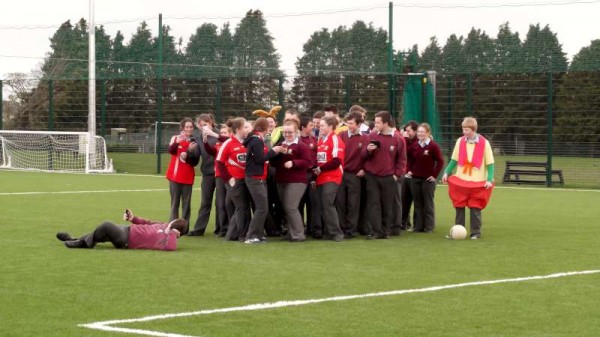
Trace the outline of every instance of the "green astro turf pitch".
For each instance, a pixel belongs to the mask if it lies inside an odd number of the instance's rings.
[[[0,171],[0,248],[0,336],[127,336],[123,333],[89,329],[78,325],[102,321],[119,320],[284,301],[316,299],[524,277],[572,271],[600,270],[599,191],[550,190],[538,188],[497,188],[488,207],[484,212],[483,240],[450,241],[443,238],[453,222],[454,211],[449,203],[446,186],[438,186],[436,200],[438,226],[433,234],[403,233],[402,237],[375,241],[358,238],[340,243],[312,240],[302,243],[290,243],[272,239],[260,246],[226,242],[213,236],[181,238],[177,252],[117,250],[104,243],[92,250],[68,250],[54,237],[57,231],[68,231],[75,235],[83,234],[104,220],[119,221],[125,206],[148,218],[165,219],[169,212],[168,182],[160,176],[54,174]],[[600,273],[562,277],[353,299],[249,311],[238,311],[117,324],[113,327],[177,335],[215,337],[238,336],[539,336],[600,336],[597,304],[600,297]],[[198,209],[199,192],[196,188],[193,198],[192,222]]]

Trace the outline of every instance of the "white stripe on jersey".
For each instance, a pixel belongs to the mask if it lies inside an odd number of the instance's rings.
[[[332,138],[331,136],[333,146],[332,153],[332,158],[336,158],[338,157],[339,143],[338,145],[339,138],[332,132]]]
[[[224,142],[222,144],[217,155],[216,160],[224,163],[221,159],[224,150],[231,141],[231,137]]]
[[[230,165],[238,167],[242,169],[245,169],[245,167],[240,165],[232,159],[231,158],[227,160]]]

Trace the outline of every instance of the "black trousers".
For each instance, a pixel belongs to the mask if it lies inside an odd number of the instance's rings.
[[[341,185],[338,190],[336,198],[336,208],[338,213],[340,226],[342,230],[345,234],[354,235],[358,232],[358,226],[360,214],[361,192],[361,178],[350,172],[344,172]]]
[[[232,216],[235,210],[233,203],[230,198],[227,197],[227,193],[225,183],[221,177],[215,179],[216,190],[215,203],[216,204],[215,211],[215,227],[214,234],[216,234],[224,236],[227,232],[229,221],[230,216]]]
[[[183,184],[171,181],[169,181],[170,192],[171,198],[171,211],[169,221],[179,218],[179,208],[181,203],[182,213],[182,218],[185,219],[188,224],[190,223],[192,189],[193,185],[189,184]],[[183,235],[187,233],[181,233]]]
[[[412,180],[411,185],[412,194],[414,199],[414,231],[418,232],[421,231],[433,231],[435,228],[435,206],[434,202],[436,185],[437,185],[435,181],[431,182],[424,178],[418,178],[414,177],[409,180]]]
[[[127,248],[130,226],[120,226],[108,221],[106,221],[97,227],[95,230],[88,234],[83,235],[78,239],[85,243],[85,248],[93,248],[98,243],[111,242],[115,248],[119,248],[122,249]]]
[[[413,195],[411,191],[412,178],[406,178],[403,182],[401,190],[402,212],[402,229],[405,230],[410,229],[414,221],[415,216],[413,211],[413,220],[411,223],[410,214],[411,206],[413,203]]]
[[[299,208],[303,218],[304,218],[304,209],[306,206],[306,234],[316,236],[321,236],[323,233],[323,229],[321,211],[321,206],[320,195],[316,187],[309,183],[306,188],[303,199],[301,201]]]
[[[343,239],[343,233],[340,228],[339,223],[339,219],[335,205],[335,201],[339,185],[333,182],[329,182],[317,187],[321,196],[322,206],[323,226],[325,231],[323,234],[328,237],[335,240],[339,240]]]
[[[200,208],[198,211],[198,216],[193,229],[192,232],[200,234],[204,234],[208,224],[212,207],[214,193],[216,188],[216,181],[214,175],[205,175],[202,177],[201,188],[201,201]]]
[[[397,185],[392,176],[388,176],[382,177],[366,173],[367,185],[367,190],[369,217],[371,221],[372,231],[372,235],[377,236],[384,236],[389,235],[393,224],[393,208],[396,201],[395,195],[397,189]]]
[[[250,193],[255,209],[249,227],[247,234],[246,239],[260,239],[264,234],[265,221],[269,211],[269,205],[267,185],[265,180],[256,179],[251,177],[246,177],[245,179],[246,185]]]
[[[226,236],[226,240],[244,240],[248,230],[250,213],[249,200],[249,196],[244,179],[236,179],[234,186],[230,186],[229,182],[225,182],[227,193],[234,205],[235,209],[233,214],[230,218],[228,229]]]

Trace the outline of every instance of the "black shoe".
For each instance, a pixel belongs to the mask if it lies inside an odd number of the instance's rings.
[[[63,232],[58,232],[55,237],[61,241],[69,241],[76,240],[76,238],[73,238],[69,233]]]
[[[84,241],[80,240],[68,240],[70,241],[65,241],[64,243],[67,248],[84,248],[85,246]]]
[[[187,236],[203,236],[204,234],[203,232],[195,231],[191,231],[189,232],[188,232]]]
[[[353,239],[354,237],[355,236],[351,233],[345,233],[344,235],[344,239]]]
[[[400,236],[401,234],[401,230],[394,230],[389,234],[392,236]]]
[[[365,238],[368,240],[374,240],[385,239],[389,239],[389,236],[387,235],[369,235]]]
[[[316,233],[312,234],[313,239],[323,239],[323,235],[319,233]]]

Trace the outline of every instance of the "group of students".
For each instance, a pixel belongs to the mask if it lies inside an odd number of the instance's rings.
[[[372,125],[365,123],[366,110],[355,104],[342,120],[335,106],[328,106],[312,115],[286,110],[283,125],[277,128],[276,114],[281,107],[276,107],[269,112],[258,110],[253,113],[259,117],[252,122],[238,116],[217,128],[212,114],[200,114],[195,121],[185,117],[181,122],[181,133],[171,138],[168,152],[172,155],[166,175],[170,185],[171,209],[169,222],[156,229],[154,249],[165,249],[167,243],[161,236],[201,236],[205,234],[215,198],[215,234],[230,240],[254,244],[266,241],[266,236],[282,236],[292,242],[305,241],[307,234],[317,239],[340,241],[362,235],[369,239],[387,239],[391,236],[399,236],[402,230],[430,233],[435,229],[435,192],[438,178],[444,166],[444,159],[439,145],[434,141],[429,124],[410,121],[402,128],[397,128],[389,111],[375,113]],[[441,181],[449,184],[449,194],[456,211],[455,223],[465,226],[465,206],[471,209],[471,239],[481,238],[481,210],[487,206],[493,185],[494,160],[489,142],[477,133],[477,121],[468,116],[462,123],[463,135],[457,142]],[[91,248],[97,242],[113,241],[107,233],[117,232],[117,239],[127,241],[131,230],[127,227],[115,229],[113,223],[100,225],[91,235],[105,241],[90,241],[90,234],[77,240],[64,233],[56,234],[70,248]],[[196,222],[189,232],[191,195],[195,177],[195,167],[200,163],[201,178],[201,203]],[[124,218],[135,224],[158,224],[128,216],[127,211]],[[119,241],[116,248],[128,247]],[[200,132],[194,137],[195,125]],[[413,207],[412,220],[410,216],[411,203]],[[183,214],[179,219],[180,206]],[[169,233],[174,224],[175,230]]]
[[[169,148],[172,158],[167,174],[171,187],[171,219],[177,218],[180,204],[182,205],[183,218],[189,221],[189,202],[195,167],[201,158],[202,190],[201,204],[197,220],[188,235],[200,236],[205,234],[212,207],[213,195],[216,191],[215,233],[228,239],[254,243],[264,242],[266,236],[278,236],[285,232],[285,238],[293,242],[304,241],[306,236],[341,241],[361,234],[370,239],[386,239],[408,229],[417,232],[432,232],[435,227],[434,194],[438,176],[445,164],[439,145],[432,139],[430,125],[411,121],[403,128],[397,128],[389,112],[383,111],[376,113],[372,125],[365,123],[366,110],[355,104],[342,120],[335,106],[329,106],[311,116],[294,110],[286,110],[283,125],[277,128],[276,113],[279,107],[270,112],[256,111],[255,115],[262,116],[251,122],[241,117],[230,119],[221,129],[216,129],[212,114],[202,114],[195,120],[201,136],[193,136],[193,121],[187,118],[182,121],[182,134],[173,137]],[[409,218],[410,202],[414,204],[413,227]]]

